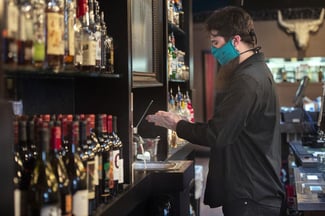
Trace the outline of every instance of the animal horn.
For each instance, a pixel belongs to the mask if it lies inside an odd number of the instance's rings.
[[[279,9],[278,12],[278,21],[280,25],[281,26],[285,28],[288,33],[290,33],[294,32],[295,26],[294,24],[287,22],[284,21],[282,15],[281,11]]]

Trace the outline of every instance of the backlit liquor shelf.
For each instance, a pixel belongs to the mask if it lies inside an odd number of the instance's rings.
[[[3,67],[3,71],[5,72],[5,77],[10,78],[59,78],[88,77],[109,78],[116,79],[121,78],[122,75],[117,73],[105,73],[98,71],[81,71],[76,69],[72,70],[64,70],[57,72],[51,71],[53,70],[41,69],[37,69],[33,67],[13,66],[11,66],[7,65]]]
[[[281,82],[292,82],[290,83],[299,82],[304,76],[308,76],[311,82],[323,82],[325,78],[325,57],[310,57],[306,58],[299,59],[295,58],[270,58],[266,60],[267,64],[270,68],[274,78],[276,82],[280,83]]]

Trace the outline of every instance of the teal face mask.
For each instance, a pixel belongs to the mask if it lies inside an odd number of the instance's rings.
[[[239,55],[238,51],[236,50],[232,43],[232,40],[229,40],[226,44],[219,48],[217,48],[213,46],[211,48],[211,52],[213,55],[218,61],[221,65],[227,64],[229,62],[234,59],[238,57]]]

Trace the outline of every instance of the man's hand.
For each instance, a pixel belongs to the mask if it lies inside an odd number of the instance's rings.
[[[170,129],[175,131],[176,130],[176,126],[179,121],[183,119],[181,116],[171,112],[161,111],[159,111],[152,115],[147,115],[146,118],[147,121],[153,123],[157,126],[166,127],[164,128]]]

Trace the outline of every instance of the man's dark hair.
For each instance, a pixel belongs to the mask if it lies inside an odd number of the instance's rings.
[[[243,42],[250,44],[254,47],[256,46],[257,40],[254,29],[253,19],[245,10],[239,7],[232,6],[228,6],[223,8],[215,10],[208,18],[206,21],[206,27],[209,32],[212,30],[217,30],[219,35],[224,37],[228,41],[232,36],[239,35],[241,36]]]

